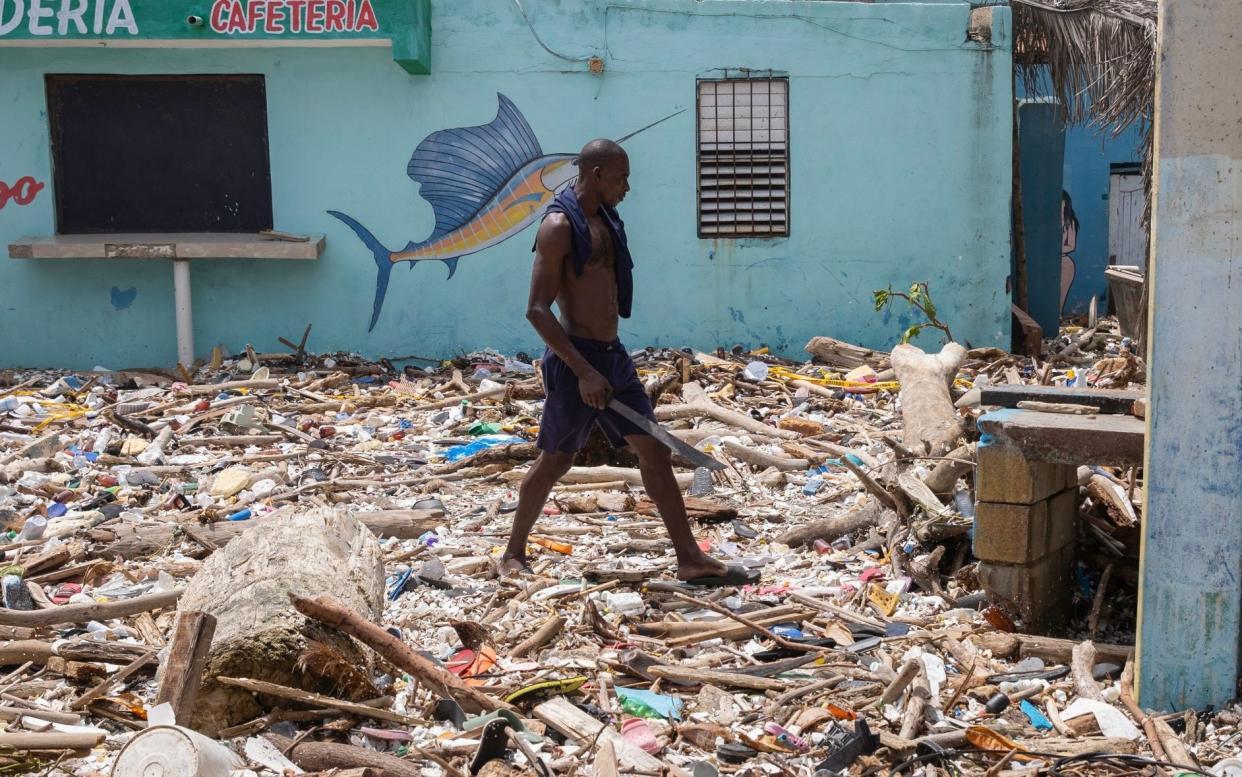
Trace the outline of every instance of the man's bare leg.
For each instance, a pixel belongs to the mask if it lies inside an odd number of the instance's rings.
[[[514,516],[513,526],[506,549],[501,559],[500,571],[502,575],[519,571],[527,566],[526,551],[527,539],[541,512],[553,487],[570,469],[574,460],[574,454],[570,453],[542,451],[520,485],[518,506]]]
[[[625,438],[638,455],[643,482],[648,494],[655,503],[671,539],[678,562],[677,578],[682,580],[721,575],[727,571],[726,565],[710,557],[700,549],[691,532],[682,495],[671,466],[671,455],[667,448],[652,437],[644,435],[632,435]]]

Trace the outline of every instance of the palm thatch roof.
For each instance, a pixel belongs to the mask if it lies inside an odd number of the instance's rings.
[[[1029,86],[1037,87],[1045,64],[1054,94],[1061,100],[1068,122],[1087,124],[1119,133],[1132,125],[1149,123],[1152,113],[1155,80],[1156,0],[1012,0],[1017,54],[1014,58]]]
[[[1153,115],[1156,67],[1157,0],[1009,0],[1014,14],[1015,64],[1031,95],[1050,92],[1060,100],[1067,123],[1091,126],[1116,136],[1133,125],[1142,128],[1144,139],[1144,178],[1150,195],[1152,160],[1151,120]]]

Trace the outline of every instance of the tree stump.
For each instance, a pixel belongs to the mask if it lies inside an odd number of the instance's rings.
[[[256,519],[244,538],[215,552],[191,581],[179,604],[180,611],[203,611],[218,620],[192,721],[177,721],[211,736],[225,728],[264,714],[259,699],[244,689],[217,684],[216,677],[244,677],[355,700],[379,695],[370,681],[363,652],[348,636],[301,615],[290,605],[289,592],[308,598],[328,594],[376,622],[383,611],[384,575],[381,549],[373,533],[352,513],[328,508]]]
[[[955,448],[962,432],[960,420],[950,394],[949,389],[966,355],[965,349],[957,343],[948,343],[939,354],[928,354],[917,347],[901,343],[892,351],[892,366],[901,385],[900,398],[904,432],[902,442],[905,448],[920,456],[943,456]]]

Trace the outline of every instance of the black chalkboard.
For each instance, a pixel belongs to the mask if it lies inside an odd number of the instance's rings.
[[[265,83],[263,75],[77,75],[46,75],[46,83],[54,178],[57,230],[59,234],[142,232],[255,232],[273,227]]]

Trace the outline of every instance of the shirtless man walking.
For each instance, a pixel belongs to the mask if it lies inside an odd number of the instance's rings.
[[[536,237],[534,266],[526,317],[547,345],[542,367],[547,398],[537,443],[541,453],[522,483],[512,531],[500,568],[506,574],[526,569],[526,541],[554,484],[571,468],[576,452],[584,446],[594,423],[598,423],[613,447],[632,446],[639,459],[644,486],[660,511],[678,560],[677,578],[697,585],[742,585],[758,581],[759,573],[713,560],[698,547],[690,529],[681,493],[672,470],[670,452],[660,442],[606,406],[612,397],[654,420],[653,410],[629,354],[618,338],[618,317],[629,317],[633,291],[632,264],[622,223],[615,209],[628,192],[629,161],[625,152],[616,142],[595,139],[582,148],[578,160],[579,176],[575,185],[562,191],[550,206]],[[554,300],[562,314],[559,321],[550,308]]]

